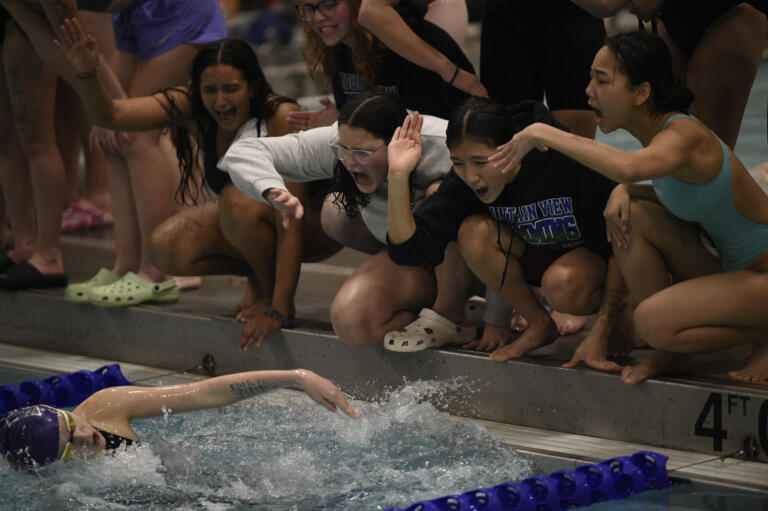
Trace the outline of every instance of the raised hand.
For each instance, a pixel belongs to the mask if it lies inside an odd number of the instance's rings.
[[[265,192],[264,197],[268,201],[277,209],[281,212],[283,228],[287,230],[290,226],[291,221],[296,220],[300,220],[303,216],[303,207],[298,198],[293,195],[289,191],[275,188],[271,188]]]
[[[325,107],[319,110],[307,111],[293,111],[288,113],[286,120],[290,128],[295,131],[301,131],[323,126],[328,126],[334,123],[338,118],[339,113],[336,105],[327,98],[323,98],[319,101]]]
[[[91,35],[86,33],[76,18],[66,18],[64,23],[60,28],[61,36],[61,40],[54,39],[54,43],[66,58],[79,76],[90,76],[97,68],[99,61],[99,52],[95,40]]]
[[[405,119],[402,126],[397,128],[388,146],[388,156],[389,172],[400,174],[409,175],[417,166],[422,154],[423,145],[420,133],[423,123],[423,118],[415,111],[412,115],[408,115]]]

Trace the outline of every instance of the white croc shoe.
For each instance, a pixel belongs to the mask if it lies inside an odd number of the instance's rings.
[[[385,349],[398,352],[414,352],[442,346],[446,344],[464,344],[476,339],[477,330],[475,325],[463,327],[452,322],[428,308],[424,308],[420,312],[418,318],[410,324],[405,327],[386,333],[383,341]]]

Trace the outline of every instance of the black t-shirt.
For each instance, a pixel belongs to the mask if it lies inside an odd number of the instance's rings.
[[[413,64],[387,48],[383,48],[378,58],[376,79],[369,84],[364,85],[353,64],[349,47],[339,43],[334,49],[333,62],[336,71],[333,80],[333,93],[337,107],[341,108],[352,95],[368,90],[383,90],[398,96],[408,109],[417,110],[421,113],[448,119],[452,110],[469,95],[443,81],[439,74]],[[419,0],[402,1],[398,7],[398,13],[416,34],[443,54],[462,69],[474,73],[473,67],[456,42],[442,29],[424,19]]]
[[[473,214],[488,214],[520,236],[528,245],[543,249],[566,250],[584,246],[604,257],[609,255],[610,247],[606,239],[605,221],[602,214],[609,195],[616,183],[558,152],[551,149],[545,152],[534,150],[525,157],[517,177],[505,187],[496,201],[487,205],[478,199],[472,190],[451,170],[435,194],[427,199],[415,212],[416,231],[410,239],[399,245],[388,244],[388,253],[397,264],[417,266],[436,266],[442,262],[446,245],[457,238],[457,232],[463,220]],[[544,105],[537,102],[527,101],[519,104],[531,109],[532,117],[528,123],[541,122],[557,125]]]

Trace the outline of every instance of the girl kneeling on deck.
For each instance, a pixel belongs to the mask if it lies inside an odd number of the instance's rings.
[[[686,113],[694,94],[674,81],[669,50],[661,39],[647,32],[635,32],[609,37],[592,62],[592,79],[587,89],[590,104],[596,111],[602,132],[625,128],[642,143],[643,148],[631,153],[598,142],[573,135],[546,124],[533,124],[513,137],[492,159],[512,173],[534,148],[552,148],[621,183],[611,195],[608,226],[616,259],[632,296],[636,301],[635,322],[638,335],[657,350],[641,365],[624,369],[623,378],[629,385],[676,367],[679,354],[719,350],[752,343],[753,354],[745,369],[729,373],[732,378],[755,381],[768,379],[768,259],[768,198],[730,149],[706,126]],[[713,241],[719,256],[715,256],[706,248],[702,233]],[[632,184],[650,178],[653,186]]]
[[[133,419],[225,406],[282,387],[296,385],[302,387],[313,400],[332,411],[340,408],[350,417],[359,417],[341,391],[331,382],[310,371],[298,369],[294,370],[256,371],[226,375],[190,384],[159,387],[145,387],[123,386],[104,389],[92,395],[71,412],[43,405],[29,406],[10,411],[0,419],[0,455],[19,468],[36,469],[58,460],[63,460],[76,456],[89,458],[103,452],[113,451],[120,447],[141,441],[130,425]]]
[[[357,95],[342,107],[337,125],[312,129],[280,137],[252,137],[245,134],[236,140],[219,163],[219,167],[229,172],[234,183],[249,196],[270,202],[283,210],[286,220],[302,217],[301,202],[284,188],[283,180],[304,181],[334,177],[339,215],[322,221],[327,232],[342,231],[347,234],[332,236],[336,239],[350,239],[357,246],[373,247],[378,253],[364,263],[345,281],[331,304],[331,324],[342,341],[353,347],[370,346],[380,343],[387,332],[406,326],[417,318],[417,312],[430,306],[451,323],[459,323],[463,318],[465,301],[469,296],[471,276],[454,246],[448,257],[434,272],[423,268],[405,268],[394,263],[384,249],[387,227],[387,144],[408,113],[399,99],[386,93],[369,92]],[[417,160],[410,184],[414,205],[419,205],[427,194],[427,190],[446,175],[452,166],[445,143],[446,120],[425,115],[420,135],[424,142],[424,151]],[[474,338],[474,330],[452,324],[451,333],[462,344]]]
[[[422,120],[418,114],[406,118],[389,145],[389,171],[388,252],[397,264],[434,267],[442,261],[447,243],[458,238],[460,253],[476,276],[500,295],[529,321],[529,328],[512,344],[499,346],[491,355],[492,360],[501,361],[518,357],[537,347],[554,341],[557,336],[556,325],[529,286],[540,286],[554,310],[579,315],[593,314],[600,307],[606,278],[609,249],[602,212],[615,182],[591,172],[580,164],[556,152],[533,155],[517,165],[513,172],[502,175],[488,160],[498,145],[535,120],[559,126],[543,104],[532,101],[522,102],[509,109],[488,99],[470,98],[454,111],[448,126],[446,142],[450,150],[453,168],[436,192],[412,215],[410,207],[409,179],[423,148],[419,133]],[[603,360],[609,370],[619,368]]]

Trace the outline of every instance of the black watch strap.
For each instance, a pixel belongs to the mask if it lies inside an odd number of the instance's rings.
[[[263,313],[276,319],[282,323],[281,328],[290,328],[293,326],[293,322],[292,318],[287,317],[273,308],[272,307],[268,307],[264,309]]]

